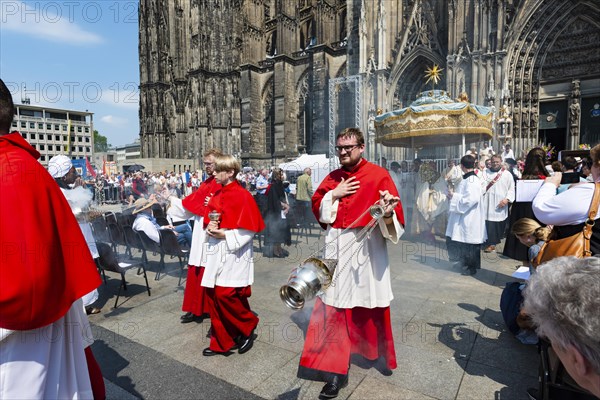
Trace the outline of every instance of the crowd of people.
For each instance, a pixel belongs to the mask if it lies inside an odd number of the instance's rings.
[[[187,170],[183,172],[168,171],[152,172],[141,171],[114,173],[105,173],[101,171],[94,171],[95,176],[89,175],[79,183],[90,189],[94,197],[94,201],[97,205],[110,204],[126,204],[130,205],[136,200],[149,194],[161,194],[165,198],[173,195],[179,198],[183,198],[198,190],[201,183],[209,177],[208,172],[199,169],[195,171]],[[258,174],[252,167],[238,173],[236,178],[244,188],[254,191]],[[267,170],[269,175],[271,171]]]
[[[335,149],[340,165],[313,189],[310,168],[298,178],[294,197],[280,168],[264,168],[257,174],[242,171],[239,161],[218,149],[208,149],[203,155],[204,176],[185,173],[138,173],[105,179],[124,189],[129,179],[132,191],[119,196],[136,216],[134,229],[151,234],[161,229],[173,229],[190,252],[180,323],[210,319],[210,344],[201,353],[206,357],[248,353],[252,349],[260,319],[250,306],[254,273],[254,237],[262,232],[269,257],[287,257],[283,246],[291,244],[289,216],[294,211],[304,221],[310,214],[325,230],[322,258],[337,261],[330,288],[319,294],[313,306],[297,374],[299,378],[325,382],[319,398],[334,399],[348,383],[352,355],[372,361],[383,360],[384,374],[391,374],[397,365],[390,311],[393,296],[387,246],[396,244],[405,232],[411,240],[434,241],[436,234],[445,237],[450,260],[465,275],[474,275],[481,267],[481,252],[492,252],[509,231],[503,253],[528,265],[548,237],[547,223],[560,238],[573,234],[588,220],[588,209],[595,192],[593,182],[600,182],[600,144],[592,149],[590,162],[574,163],[565,159],[564,172],[579,169],[581,184],[570,184],[559,194],[563,180],[556,164],[548,167],[545,153],[536,147],[527,153],[522,170],[509,147],[496,156],[490,148],[480,152],[472,149],[457,162],[450,160],[441,172],[434,161],[391,162],[389,170],[364,159],[365,137],[359,129],[349,127],[336,134]],[[4,249],[16,248],[3,254],[0,266],[0,342],[2,349],[0,363],[0,398],[105,398],[102,376],[89,345],[93,342],[84,304],[101,284],[94,260],[95,250],[86,243],[86,226],[77,222],[79,205],[74,190],[87,186],[79,180],[67,156],[52,159],[47,172],[37,161],[39,154],[16,132],[9,132],[15,111],[10,92],[0,80],[0,189],[2,193],[0,240]],[[539,336],[549,339],[556,354],[581,390],[600,396],[599,296],[600,262],[595,256],[583,260],[562,257],[533,269],[531,283],[526,287],[524,308]],[[520,179],[543,179],[539,193],[529,198],[519,195]],[[169,204],[169,225],[158,224],[151,207],[162,201]],[[68,332],[55,341],[35,341],[37,330],[49,328]],[[591,249],[594,256],[600,248],[600,228],[594,225]],[[33,243],[48,250],[46,258],[28,250]],[[35,187],[23,176],[37,176]],[[102,203],[104,193],[96,192],[96,201]]]

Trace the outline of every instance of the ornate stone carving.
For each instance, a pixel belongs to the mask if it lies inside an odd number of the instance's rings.
[[[446,69],[443,84],[454,98],[464,89],[470,97],[499,107],[497,121],[514,121],[515,144],[537,140],[540,83],[597,75],[600,30],[592,21],[600,21],[600,12],[583,1],[546,0],[542,1],[506,0],[385,0],[386,19],[378,18],[378,11],[384,0],[289,0],[283,1],[247,0],[140,0],[140,128],[145,156],[161,157],[188,153],[199,154],[208,145],[225,146],[234,153],[244,150],[244,162],[269,164],[294,155],[289,149],[298,148],[305,128],[308,142],[323,143],[327,152],[327,122],[330,118],[326,89],[330,79],[367,71],[380,82],[368,88],[369,104],[389,110],[410,103],[423,87],[423,69],[435,63]],[[281,147],[274,142],[267,145],[265,109],[276,110],[268,122],[277,125],[277,132],[299,132],[285,137]],[[265,46],[269,35],[276,32],[281,36],[277,42],[277,53],[266,59]],[[580,128],[581,109],[568,123],[570,135]],[[500,98],[498,89],[486,85],[484,81],[507,82]],[[569,106],[581,105],[580,95],[574,87]],[[261,97],[265,84],[275,88],[274,93]],[[310,116],[304,116],[305,99],[310,99]],[[386,20],[386,29],[379,29],[377,23]],[[394,43],[394,49],[387,49],[386,43]],[[315,28],[307,29],[309,19]],[[313,125],[304,127],[305,119]]]

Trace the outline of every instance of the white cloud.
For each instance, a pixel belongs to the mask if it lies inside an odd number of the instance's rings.
[[[79,45],[85,45],[102,43],[104,41],[102,37],[91,32],[84,30],[74,22],[75,10],[68,8],[63,9],[58,2],[36,2],[30,5],[19,1],[12,1],[0,0],[0,30],[7,30],[49,41]]]
[[[100,122],[101,121],[109,125],[116,126],[124,126],[128,124],[128,119],[111,115],[105,115],[100,118]]]
[[[103,90],[101,100],[104,104],[132,111],[137,111],[139,108],[139,93],[138,84],[135,82],[128,82],[124,83],[114,83],[110,88]]]

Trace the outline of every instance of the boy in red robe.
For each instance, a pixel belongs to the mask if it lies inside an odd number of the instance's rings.
[[[211,336],[210,346],[203,351],[203,356],[211,356],[219,354],[227,354],[232,350],[237,348],[240,355],[253,348],[254,330],[258,323],[258,317],[252,312],[248,301],[254,276],[253,249],[253,236],[264,229],[264,223],[258,207],[250,193],[239,184],[236,178],[240,170],[239,162],[229,154],[215,158],[215,181],[223,186],[209,201],[204,220],[207,225],[208,238],[204,252],[205,270],[202,282],[210,298]]]

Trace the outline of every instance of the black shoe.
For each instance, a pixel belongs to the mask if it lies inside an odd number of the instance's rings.
[[[539,398],[539,390],[534,388],[531,388],[527,389],[527,392],[529,400],[538,400]]]
[[[187,312],[187,313],[183,315],[179,318],[181,323],[185,323],[196,322],[201,323],[204,319],[208,317],[208,314],[205,313],[200,316],[197,316],[191,313],[192,312]]]
[[[194,315],[190,312],[187,312],[181,316],[180,319],[183,320],[191,317]]]
[[[461,275],[468,276],[472,276],[476,274],[476,269],[472,268],[467,268],[469,269],[464,269],[461,273]]]
[[[96,307],[93,307],[89,306],[91,307],[86,307],[85,310],[87,315],[96,314],[100,313],[101,311],[101,309]]]
[[[239,354],[243,354],[250,350],[253,346],[254,336],[254,331],[252,331],[248,337],[241,337],[238,342],[238,352]]]
[[[203,355],[209,357],[207,356],[223,355],[227,355],[231,353],[229,352],[220,352],[214,351],[209,348],[205,348],[202,353]]]
[[[348,384],[348,375],[344,375],[346,376],[342,378],[335,376],[332,381],[325,384],[320,394],[319,399],[330,399],[338,397],[339,390],[347,386]]]

